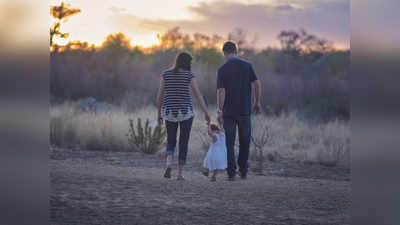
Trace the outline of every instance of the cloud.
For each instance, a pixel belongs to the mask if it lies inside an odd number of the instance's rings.
[[[109,8],[111,12],[112,11],[114,13],[119,14],[117,13],[121,13],[127,10],[124,8],[122,8],[113,6]]]
[[[294,9],[295,8],[290,5],[279,5],[281,6],[277,6],[276,9],[279,10],[285,11]]]
[[[218,0],[207,3],[204,2],[187,8],[193,15],[194,19],[176,20],[159,19],[157,20],[139,18],[131,14],[122,14],[116,15],[113,19],[113,23],[118,26],[124,27],[129,26],[133,29],[163,32],[174,27],[179,26],[183,32],[191,33],[198,32],[209,34],[217,34],[225,36],[236,28],[241,28],[246,31],[250,35],[257,35],[259,40],[258,44],[261,48],[267,45],[277,45],[278,43],[276,38],[281,30],[293,29],[297,30],[303,28],[309,32],[318,36],[326,38],[345,47],[349,47],[350,33],[350,23],[349,19],[350,5],[348,0],[316,0],[302,1],[298,0],[286,1],[281,1],[279,5],[274,5],[265,3],[247,4],[239,2],[229,2],[222,0]]]

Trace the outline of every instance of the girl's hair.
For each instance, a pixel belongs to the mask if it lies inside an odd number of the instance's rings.
[[[179,54],[178,54],[175,61],[173,68],[174,73],[175,72],[178,72],[179,69],[188,70],[186,71],[191,71],[191,63],[192,57],[189,53],[183,52]]]
[[[211,123],[213,124],[210,124],[211,130],[214,131],[219,131],[219,127],[215,124]]]

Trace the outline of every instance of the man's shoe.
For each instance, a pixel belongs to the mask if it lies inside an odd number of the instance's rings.
[[[164,174],[164,178],[171,178],[171,168],[167,168]]]
[[[229,176],[228,179],[228,181],[235,181],[235,176]]]
[[[247,173],[245,173],[239,172],[239,174],[242,180],[243,179],[247,179]]]

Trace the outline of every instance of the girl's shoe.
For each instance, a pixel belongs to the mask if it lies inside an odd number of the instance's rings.
[[[216,177],[211,177],[210,181],[213,182],[217,181],[216,180]]]
[[[171,178],[171,168],[167,168],[164,174],[164,178]]]

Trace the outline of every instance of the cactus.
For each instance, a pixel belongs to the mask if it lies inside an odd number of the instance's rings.
[[[146,154],[155,154],[160,149],[161,145],[165,144],[166,134],[166,130],[162,126],[158,125],[155,127],[150,126],[149,120],[147,118],[143,128],[141,118],[138,118],[136,128],[135,128],[133,120],[129,118],[129,133],[127,134],[129,143],[133,148],[142,152]]]

